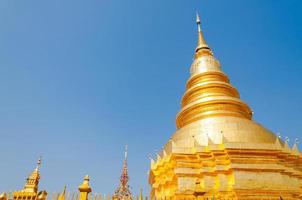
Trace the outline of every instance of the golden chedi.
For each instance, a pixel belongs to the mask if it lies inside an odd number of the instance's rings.
[[[13,200],[34,200],[38,199],[39,200],[46,200],[47,198],[47,193],[46,191],[42,191],[38,192],[38,188],[40,177],[40,171],[41,159],[40,157],[37,163],[37,166],[31,174],[27,179],[24,189],[19,191],[13,192]]]
[[[238,91],[231,85],[227,76],[222,70],[218,61],[205,41],[202,34],[199,17],[197,15],[198,35],[198,42],[195,52],[194,60],[190,70],[191,75],[186,86],[186,90],[181,103],[181,109],[176,118],[177,130],[164,147],[156,161],[151,160],[151,168],[149,178],[151,186],[151,198],[158,199],[248,199],[258,200],[263,199],[278,199],[282,198],[288,200],[301,199],[302,189],[302,157],[295,143],[294,148],[289,147],[287,141],[283,142],[280,138],[259,124],[252,120],[252,112],[249,106],[241,100]]]

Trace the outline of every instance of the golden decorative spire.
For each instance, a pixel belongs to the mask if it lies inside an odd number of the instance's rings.
[[[63,192],[59,195],[58,200],[65,200],[66,186],[64,186],[64,188]]]
[[[201,23],[198,13],[196,15],[196,21],[198,29],[198,41],[197,46],[195,51],[197,52],[198,51],[201,49],[205,49],[210,50],[210,49],[206,43],[203,36],[201,28]]]
[[[296,138],[294,144],[292,148],[292,150],[295,155],[299,155],[300,154],[298,146],[299,142],[298,138]]]
[[[82,192],[82,191],[85,192],[91,192],[91,189],[89,185],[89,177],[87,174],[84,178],[84,179],[83,183],[79,186],[79,191]]]
[[[30,176],[28,177],[25,185],[23,190],[24,192],[28,192],[37,193],[38,189],[39,179],[40,181],[40,174],[39,172],[41,164],[41,157],[39,157],[37,164],[37,166]]]
[[[231,116],[249,119],[252,119],[252,112],[248,105],[241,100],[238,91],[231,85],[227,76],[221,69],[219,61],[214,57],[212,52],[206,43],[202,33],[200,19],[197,13],[196,21],[198,29],[198,41],[193,62],[190,69],[191,76],[187,83],[186,91],[182,99],[182,107],[176,118],[176,122],[177,128],[181,128],[186,125],[205,118],[216,116]]]
[[[140,189],[140,191],[139,200],[144,200],[143,195],[143,189]]]

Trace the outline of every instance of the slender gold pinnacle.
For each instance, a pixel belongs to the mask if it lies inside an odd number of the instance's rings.
[[[209,51],[209,48],[205,41],[205,40],[202,33],[201,27],[201,23],[200,18],[197,12],[196,16],[196,20],[198,31],[198,41],[197,46],[195,51],[197,52],[198,51],[201,49],[208,49]]]
[[[60,195],[59,196],[57,200],[65,200],[66,186],[65,184],[64,189]]]

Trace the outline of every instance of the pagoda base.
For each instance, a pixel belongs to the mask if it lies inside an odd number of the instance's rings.
[[[289,148],[287,144],[281,144],[277,137],[276,143],[270,144],[266,143],[260,144],[242,144],[238,143],[210,144],[207,146],[196,146],[189,148],[181,148],[174,145],[170,146],[169,154],[164,150],[162,154],[158,156],[157,162],[152,163],[149,181],[152,187],[151,193],[151,197],[155,199],[214,199],[229,200],[233,199],[270,200],[282,198],[288,200],[293,200],[302,199],[301,195],[302,191],[301,154]]]

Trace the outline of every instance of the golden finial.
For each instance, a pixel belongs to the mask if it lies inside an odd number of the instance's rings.
[[[283,146],[282,138],[280,133],[277,133],[277,137],[276,138],[275,143],[279,148]]]
[[[89,185],[89,177],[87,174],[84,178],[84,179],[83,183],[79,186],[79,190],[80,192],[84,191],[85,192],[89,192],[87,193],[91,192],[91,189]]]
[[[206,49],[210,50],[204,39],[201,28],[201,23],[200,18],[197,12],[196,17],[196,21],[198,29],[198,41],[197,46],[195,52],[196,52],[201,49]]]
[[[87,174],[84,178],[84,179],[83,183],[79,186],[80,196],[79,200],[88,200],[88,195],[92,190],[89,184],[89,177]]]
[[[299,155],[300,153],[298,148],[299,140],[300,139],[296,138],[294,144],[292,148],[292,150],[295,155]]]

